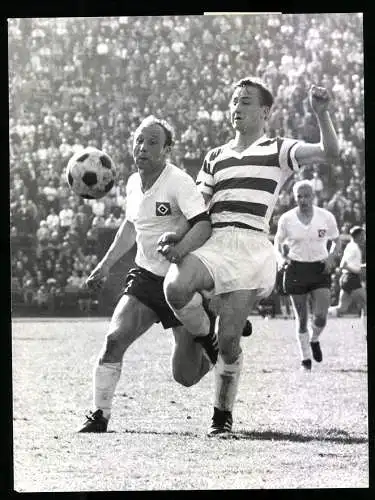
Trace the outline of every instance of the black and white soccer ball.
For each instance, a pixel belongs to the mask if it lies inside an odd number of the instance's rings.
[[[68,184],[75,194],[85,199],[98,199],[103,197],[111,190],[115,183],[116,179],[116,167],[111,157],[106,153],[94,147],[86,147],[85,149],[75,154],[69,159],[66,170],[66,176]]]

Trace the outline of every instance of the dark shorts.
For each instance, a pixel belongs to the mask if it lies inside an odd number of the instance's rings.
[[[321,261],[315,262],[302,262],[292,261],[286,266],[284,280],[284,290],[287,295],[292,295],[307,294],[314,290],[322,288],[330,288],[331,284],[331,280],[330,273],[325,272],[325,265]]]
[[[165,329],[182,325],[180,322],[175,316],[173,312],[170,308],[165,299],[163,288],[164,277],[158,276],[140,267],[136,267],[131,269],[130,269],[127,275],[124,288],[122,294],[132,295],[145,305],[154,311],[157,315],[159,319],[157,322],[161,322]]]
[[[362,288],[360,277],[360,275],[355,273],[343,273],[341,277],[340,278],[340,287],[346,292],[350,294],[353,291],[357,289]]]

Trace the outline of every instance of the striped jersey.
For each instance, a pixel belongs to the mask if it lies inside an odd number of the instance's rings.
[[[265,134],[239,154],[231,148],[232,141],[208,151],[196,181],[201,192],[211,196],[209,211],[213,227],[235,226],[269,233],[269,222],[282,186],[291,174],[300,168],[295,158],[295,152],[301,141],[282,137],[268,138]]]

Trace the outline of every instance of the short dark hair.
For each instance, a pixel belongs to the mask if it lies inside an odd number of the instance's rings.
[[[350,229],[350,235],[354,238],[355,238],[361,234],[363,231],[364,233],[364,228],[363,228],[360,226],[355,226]]]
[[[138,128],[141,126],[148,126],[153,124],[157,124],[158,125],[164,130],[166,137],[164,147],[172,146],[173,144],[173,130],[172,128],[166,120],[157,118],[157,117],[153,115],[149,115],[144,119],[142,121]]]
[[[260,91],[261,101],[261,105],[271,108],[273,104],[274,100],[273,96],[271,92],[260,78],[254,77],[246,77],[239,80],[234,84],[233,88],[235,89],[239,87],[245,87],[250,86],[258,88]]]

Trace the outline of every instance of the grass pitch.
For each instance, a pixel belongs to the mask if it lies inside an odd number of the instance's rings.
[[[194,387],[184,388],[173,380],[171,373],[172,334],[156,326],[130,347],[125,355],[121,379],[116,392],[108,433],[97,435],[75,433],[84,420],[85,411],[91,408],[93,367],[104,338],[108,321],[103,319],[41,320],[14,319],[12,326],[13,353],[14,489],[19,492],[49,492],[161,490],[341,488],[368,488],[367,345],[358,318],[330,319],[322,337],[323,363],[314,363],[310,374],[301,371],[293,321],[253,317],[254,335],[243,339],[244,365],[234,412],[234,437],[230,439],[206,438],[205,433],[212,417],[213,377],[212,371]]]

